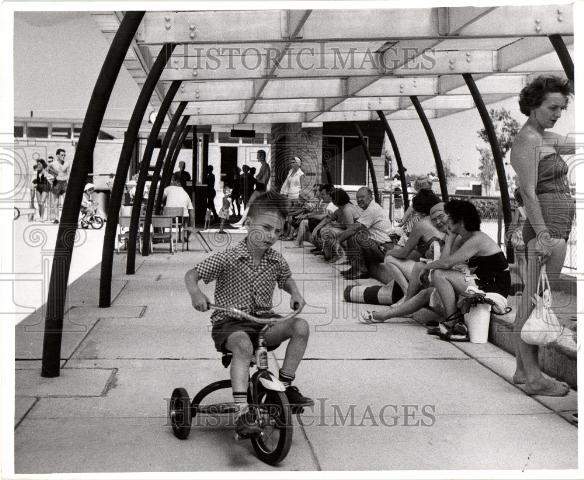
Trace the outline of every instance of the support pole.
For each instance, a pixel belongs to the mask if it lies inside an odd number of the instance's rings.
[[[192,129],[193,136],[192,141],[192,191],[191,200],[194,207],[195,205],[195,196],[197,180],[198,170],[198,141],[197,132],[196,126],[193,126]]]
[[[379,110],[378,109],[377,113],[379,117],[382,122],[385,132],[388,136],[394,153],[402,187],[404,206],[404,212],[409,206],[409,199],[407,187],[407,183],[405,171],[398,146],[392,131],[388,123],[385,115],[383,111]]]
[[[573,61],[565,44],[560,34],[553,34],[548,37],[557,54],[568,79],[573,85],[574,79],[574,65]]]
[[[156,203],[154,211],[159,215],[162,208],[163,193],[165,188],[169,185],[173,170],[176,158],[175,154],[181,150],[185,137],[189,130],[189,126],[187,124],[189,116],[184,116],[176,136],[176,143],[170,148],[166,158],[163,171],[157,191]]]
[[[472,96],[483,123],[491,148],[498,178],[501,196],[501,201],[505,226],[505,230],[507,233],[512,217],[510,199],[503,159],[494,127],[492,121],[483,101],[481,95],[471,74],[463,73],[463,77]],[[514,252],[509,238],[506,244],[507,259],[509,263],[514,263]]]
[[[180,128],[177,131],[177,123],[188,103],[189,102],[183,101],[179,105],[172,118],[164,138],[160,149],[152,176],[144,219],[142,238],[142,255],[147,257],[150,253],[150,225],[155,203],[157,186],[159,182],[160,174],[162,168],[169,149],[169,143],[172,148],[175,142],[170,140],[177,138]],[[135,227],[137,232],[139,226],[137,223]]]
[[[108,205],[108,214],[103,244],[100,283],[100,294],[99,307],[104,308],[111,306],[111,282],[115,239],[119,217],[119,212],[123,196],[126,179],[136,141],[143,118],[153,92],[160,77],[174,49],[177,44],[165,44],[162,48],[148,75],[137,100],[127,129],[119,159],[115,177]]]
[[[182,81],[173,81],[160,107],[148,138],[140,168],[133,202],[128,242],[126,274],[131,275],[135,273],[136,242],[144,190],[151,162],[152,154],[162,125],[172,101]]]
[[[141,11],[133,11],[125,14],[108,51],[90,99],[72,164],[57,237],[48,294],[43,345],[41,377],[58,377],[60,373],[60,360],[64,311],[71,260],[83,192],[100,127],[115,83],[126,54],[145,12]]]
[[[448,194],[447,183],[441,158],[437,143],[434,136],[432,129],[417,96],[409,96],[416,110],[425,130],[434,156],[437,173],[439,180],[442,198],[442,201],[447,202],[448,200]]]
[[[362,132],[358,123],[354,122],[354,126],[356,130],[366,157],[371,177],[374,195],[376,203],[381,204],[381,199],[379,193],[376,176],[372,159],[369,150]]]

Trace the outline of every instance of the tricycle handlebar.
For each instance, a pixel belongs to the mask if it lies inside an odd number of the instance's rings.
[[[214,309],[226,312],[238,317],[255,322],[259,324],[267,325],[268,324],[277,323],[294,318],[300,313],[301,309],[294,310],[289,314],[285,316],[281,317],[275,317],[259,318],[252,315],[236,308],[232,307],[225,307],[210,303],[209,302],[209,307]]]

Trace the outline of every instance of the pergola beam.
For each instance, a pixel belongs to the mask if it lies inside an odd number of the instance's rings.
[[[303,25],[302,40],[309,42],[328,41],[377,40],[428,39],[432,38],[441,39],[457,31],[459,37],[470,38],[533,36],[560,34],[570,34],[573,22],[572,5],[532,5],[527,11],[525,6],[500,6],[487,11],[480,9],[469,11],[448,8],[447,12],[438,8],[399,9],[335,10],[313,10],[309,21]],[[289,40],[283,33],[287,31],[288,18],[283,10],[252,10],[246,11],[205,11],[149,12],[144,20],[139,43],[150,44],[162,44],[170,42],[193,44],[200,43],[260,43],[285,42]],[[445,28],[438,18],[447,18],[450,24]]]
[[[222,58],[218,68],[188,68],[168,69],[163,73],[162,81],[219,81],[242,80],[262,80],[262,85],[253,98],[260,97],[267,85],[267,80],[277,77],[279,79],[311,79],[364,77],[378,79],[386,75],[399,76],[455,75],[464,73],[487,74],[506,73],[519,65],[513,62],[513,56],[508,54],[512,48],[499,50],[429,50],[398,68],[389,68],[391,61],[381,56],[377,58],[368,54],[357,53],[344,57],[334,54],[315,55],[311,54],[302,54],[297,57],[297,63],[293,68],[279,69],[274,72],[268,69],[268,59],[265,55],[242,57],[241,62],[232,67],[227,57]],[[542,66],[530,62],[521,66],[521,72],[525,73],[541,71]],[[546,37],[544,42],[548,47],[548,53],[553,51],[550,47],[549,41]],[[357,92],[349,91],[348,95],[353,95]],[[523,52],[528,57],[530,52]]]
[[[276,59],[266,79],[254,89],[254,97],[246,107],[242,121],[244,121],[249,113],[251,113],[255,103],[260,97],[268,82],[278,68],[282,59],[292,44],[292,40],[298,38],[303,27],[303,26],[311,14],[311,10],[301,11],[288,10],[286,13],[286,21],[287,33],[291,41],[287,42],[286,43],[280,54]]]

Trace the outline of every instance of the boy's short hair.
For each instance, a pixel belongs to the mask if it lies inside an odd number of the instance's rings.
[[[266,192],[259,195],[250,205],[248,215],[249,218],[254,218],[255,216],[269,212],[276,213],[280,218],[285,219],[287,216],[289,209],[289,202],[287,198],[279,194],[270,192]]]

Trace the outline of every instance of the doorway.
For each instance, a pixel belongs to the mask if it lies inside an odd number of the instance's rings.
[[[230,183],[232,178],[234,169],[237,165],[238,147],[229,147],[221,146],[221,165],[220,176],[224,186],[228,186],[231,187]]]

